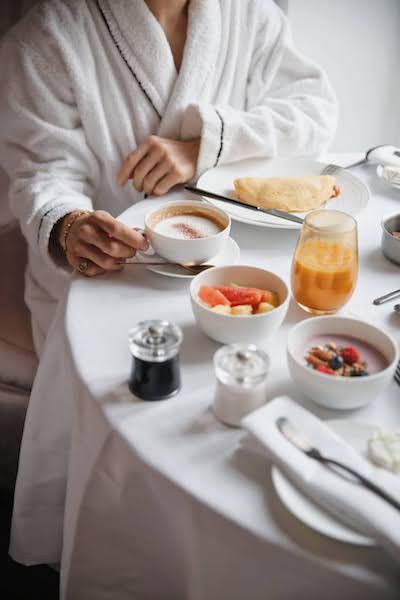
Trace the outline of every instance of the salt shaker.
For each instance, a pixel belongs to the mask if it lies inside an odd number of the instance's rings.
[[[241,420],[244,416],[258,408],[266,402],[267,377],[269,372],[270,360],[267,354],[253,345],[233,344],[221,348],[214,354],[214,364],[217,381],[213,410],[217,418],[228,425],[239,426]]]
[[[164,320],[151,320],[139,322],[128,334],[129,345],[132,356],[132,367],[129,382],[129,388],[132,393],[143,400],[152,401],[168,398],[174,395],[179,391],[181,384],[179,357],[179,350],[183,337],[181,329],[172,323]]]

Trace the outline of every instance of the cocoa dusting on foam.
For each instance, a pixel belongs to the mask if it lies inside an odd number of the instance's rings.
[[[175,229],[181,233],[184,238],[189,239],[197,239],[207,237],[199,231],[189,225],[185,223],[176,223],[173,225],[174,229]]]

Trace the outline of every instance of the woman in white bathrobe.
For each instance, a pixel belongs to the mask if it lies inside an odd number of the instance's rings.
[[[78,268],[88,276],[120,268],[122,260],[147,244],[142,235],[118,223],[114,217],[148,193],[163,194],[173,186],[196,178],[208,168],[235,160],[256,157],[317,154],[328,146],[336,125],[336,99],[323,72],[294,49],[286,19],[271,0],[59,0],[49,0],[40,4],[3,40],[0,57],[0,159],[10,178],[10,208],[18,219],[29,246],[26,299],[32,313],[35,342],[40,353],[57,302],[68,283],[71,270]]]
[[[65,293],[72,270],[80,265],[86,276],[121,268],[120,260],[147,244],[142,235],[117,222],[114,218],[147,193],[163,194],[174,185],[193,179],[212,166],[250,157],[317,154],[328,146],[336,125],[336,99],[323,72],[294,49],[285,17],[271,0],[49,0],[41,3],[5,37],[0,49],[0,160],[10,179],[10,205],[28,242],[29,258],[26,282],[26,300],[31,310],[35,343],[41,358],[26,417],[15,496],[10,552],[15,559],[26,564],[61,561],[65,495],[70,493],[68,470],[77,389],[74,373],[69,372],[63,359],[70,350],[64,337]]]

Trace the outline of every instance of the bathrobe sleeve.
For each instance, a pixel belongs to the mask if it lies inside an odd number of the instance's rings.
[[[188,107],[189,118],[201,120],[201,143],[197,171],[197,175],[214,166],[252,157],[263,157],[303,155],[316,155],[325,150],[331,141],[337,126],[337,100],[325,74],[318,66],[301,55],[294,47],[287,20],[278,8],[268,3],[269,8],[260,15],[264,20],[256,35],[247,84],[246,110],[238,110],[226,105],[197,103]]]
[[[57,221],[71,211],[79,209],[88,210],[92,209],[91,199],[98,171],[97,161],[87,144],[75,101],[68,69],[58,52],[57,43],[48,31],[43,31],[38,26],[32,44],[29,37],[18,38],[11,32],[0,45],[0,160],[10,179],[9,199],[11,211],[19,221],[24,235],[33,251],[41,255],[52,270],[60,268],[49,254],[49,241],[51,230]]]

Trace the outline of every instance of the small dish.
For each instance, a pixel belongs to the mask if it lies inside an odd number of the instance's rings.
[[[278,275],[264,269],[250,266],[236,265],[228,266],[214,267],[196,276],[191,283],[190,290],[192,309],[197,323],[207,336],[218,342],[226,344],[237,343],[255,344],[264,345],[280,326],[286,315],[289,303],[289,291],[287,285]],[[281,304],[267,313],[240,316],[236,316],[218,313],[213,311],[202,303],[197,296],[201,286],[228,286],[233,283],[277,292]]]
[[[390,335],[374,325],[358,319],[338,316],[334,317],[323,316],[311,318],[301,322],[291,329],[288,336],[287,353],[288,366],[290,374],[299,389],[308,397],[316,403],[330,409],[345,410],[355,409],[370,403],[382,392],[392,379],[399,359],[399,350],[396,342]],[[386,368],[364,377],[342,377],[324,374],[308,367],[303,357],[313,337],[318,336],[335,336],[355,338],[373,347],[387,362]]]
[[[381,223],[382,229],[381,248],[384,256],[396,264],[400,264],[400,239],[393,236],[391,232],[396,231],[400,232],[400,213],[395,213],[397,214],[388,215],[383,218]]]
[[[207,262],[215,266],[222,266],[230,264],[236,264],[240,257],[240,249],[234,238],[228,237],[224,246],[221,251]],[[148,266],[147,270],[164,276],[185,279],[193,279],[196,275],[191,274],[186,270],[178,266],[170,265],[158,265],[156,266]],[[162,262],[166,259],[164,259],[155,254],[147,256],[139,253],[137,253],[137,260],[143,264],[147,262]]]

